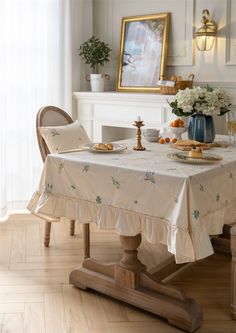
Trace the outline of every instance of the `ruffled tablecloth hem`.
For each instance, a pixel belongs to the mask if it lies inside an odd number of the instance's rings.
[[[213,218],[216,222],[214,232],[216,234],[221,232],[224,221],[223,217],[225,212],[221,208],[221,217],[217,219],[217,213],[213,213],[209,215],[204,220],[197,224],[191,232],[172,225],[168,220],[142,214],[111,206],[74,198],[58,196],[45,192],[41,194],[36,192],[29,203],[28,208],[32,213],[52,222],[58,221],[58,217],[65,217],[69,219],[73,219],[81,223],[89,223],[94,222],[102,229],[114,229],[118,234],[128,236],[133,236],[139,233],[149,242],[153,244],[161,243],[167,246],[168,251],[175,256],[176,263],[192,262],[206,257],[214,253],[209,237],[209,231],[207,225],[211,225]]]

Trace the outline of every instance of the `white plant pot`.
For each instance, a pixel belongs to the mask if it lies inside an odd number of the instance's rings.
[[[103,92],[104,90],[104,76],[101,74],[90,74],[91,91],[94,92]]]

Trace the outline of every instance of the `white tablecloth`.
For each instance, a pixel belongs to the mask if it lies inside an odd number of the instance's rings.
[[[213,148],[209,152],[223,156],[223,160],[218,163],[207,165],[194,165],[179,163],[167,158],[167,152],[172,151],[168,144],[144,143],[147,150],[142,152],[131,150],[136,140],[128,140],[123,142],[129,148],[122,153],[92,153],[88,151],[66,154],[52,154],[47,157],[39,188],[30,201],[29,208],[32,213],[45,215],[53,217],[66,217],[83,223],[96,222],[101,229],[114,229],[120,234],[130,236],[142,233],[148,242],[155,243],[160,242],[167,245],[168,251],[174,254],[177,263],[190,262],[212,255],[213,251],[209,235],[221,234],[224,223],[230,223],[236,221],[236,152],[236,148],[231,146],[227,148]]]

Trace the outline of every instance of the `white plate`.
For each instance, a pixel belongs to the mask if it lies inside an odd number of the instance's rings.
[[[224,158],[222,156],[205,153],[204,152],[202,157],[191,157],[185,152],[172,152],[167,154],[167,157],[175,161],[184,163],[195,164],[209,164],[213,163],[218,162]]]
[[[148,142],[158,142],[161,137],[147,137],[149,136],[145,137]]]
[[[111,150],[103,150],[95,149],[93,148],[95,144],[98,144],[96,143],[90,143],[83,146],[86,149],[88,149],[88,151],[96,153],[115,153],[120,152],[126,149],[127,147],[125,145],[116,143],[112,143],[113,145],[113,149]]]

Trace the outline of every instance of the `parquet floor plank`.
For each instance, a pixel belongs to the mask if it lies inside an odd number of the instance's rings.
[[[4,314],[3,317],[2,329],[1,333],[24,333],[23,320],[23,313],[11,313],[7,314]]]
[[[3,314],[0,313],[0,333],[2,332],[3,318]]]
[[[14,302],[10,303],[0,303],[0,312],[1,314],[16,313],[23,313],[24,311],[24,304],[23,302],[21,303]]]
[[[52,228],[50,248],[43,248],[44,221],[33,216],[20,214],[11,217],[8,222],[0,224],[0,333],[142,333],[178,333],[183,331],[168,325],[167,321],[158,317],[102,295],[94,291],[83,291],[73,287],[68,282],[69,274],[74,267],[80,266],[83,256],[82,225],[76,224],[76,233],[74,237],[69,236],[69,224],[65,221],[53,224]],[[165,280],[185,290],[188,296],[196,299],[203,308],[203,323],[197,333],[236,333],[236,322],[231,320],[230,313],[230,273],[231,259],[223,255],[217,254],[187,266]],[[95,224],[91,224],[91,254],[97,259],[112,262],[120,259],[122,251],[118,235],[112,231],[99,230]]]
[[[109,322],[125,322],[129,321],[129,317],[128,319],[126,308],[123,303],[118,302],[114,302],[112,298],[107,297],[103,296],[105,297],[100,297],[99,300],[106,316],[106,320]]]
[[[48,293],[44,295],[45,320],[45,324],[46,332],[49,333],[64,333],[68,332],[66,326],[65,314],[62,293]]]
[[[26,250],[27,256],[29,255],[33,256],[34,255],[36,256],[41,255],[40,229],[38,224],[36,224],[32,226],[30,224],[27,228],[26,237]]]
[[[8,270],[10,261],[11,250],[12,244],[12,230],[7,230],[3,228],[4,229],[0,229],[0,271],[4,270]]]
[[[66,320],[67,328],[68,332],[73,333],[88,333],[90,332],[88,322],[87,323],[86,310],[83,304],[81,295],[82,291],[69,285],[64,285],[63,288],[63,298]]]
[[[99,300],[101,296],[93,292],[87,291],[85,292],[81,291],[81,298],[83,307],[83,311],[85,315],[85,317],[88,323],[89,331],[89,332],[98,333],[109,333],[110,331],[109,326],[109,322],[108,324],[104,309],[101,304]]]
[[[23,263],[25,262],[26,254],[26,230],[27,226],[25,224],[24,227],[16,228],[14,228],[13,233],[12,243],[10,261],[11,265],[15,263]]]
[[[45,322],[44,303],[30,303],[26,302],[25,304],[24,313],[24,322],[23,320],[24,333],[44,333],[45,331]]]

